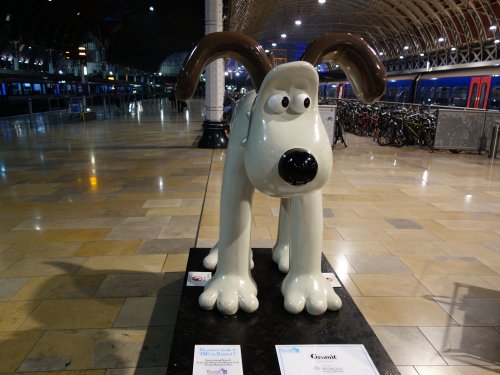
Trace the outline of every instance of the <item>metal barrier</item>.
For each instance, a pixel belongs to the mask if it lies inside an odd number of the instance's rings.
[[[491,133],[491,138],[489,152],[489,157],[495,159],[497,154],[500,135],[500,121],[497,121],[497,125],[496,123],[492,128]]]
[[[443,108],[438,108],[436,135],[434,149],[448,149],[478,151],[479,152],[485,151],[491,143],[491,130],[496,121],[500,121],[500,112],[495,112],[479,110],[462,110]]]

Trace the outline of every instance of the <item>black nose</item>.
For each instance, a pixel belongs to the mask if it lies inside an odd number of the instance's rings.
[[[279,174],[283,180],[292,185],[303,185],[313,180],[317,173],[318,167],[317,162],[313,155],[306,150],[298,148],[295,148],[287,151],[283,154],[279,162],[278,169]]]

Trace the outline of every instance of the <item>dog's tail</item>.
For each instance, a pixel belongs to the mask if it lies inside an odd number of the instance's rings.
[[[272,64],[261,46],[253,39],[243,34],[236,32],[224,31],[209,34],[203,37],[187,59],[181,72],[178,77],[176,92],[177,99],[184,101],[188,100],[193,95],[201,73],[207,64],[219,58],[224,57],[232,58],[241,62],[248,71],[253,82],[255,90],[258,91],[263,80],[266,75],[272,67]]]
[[[335,33],[331,32],[323,35],[310,43],[299,60],[307,61],[316,67],[322,60],[332,60],[341,67],[349,80],[357,97],[364,102],[369,103],[376,101],[382,96],[385,90],[387,80],[385,67],[373,49],[360,37],[347,33]]]

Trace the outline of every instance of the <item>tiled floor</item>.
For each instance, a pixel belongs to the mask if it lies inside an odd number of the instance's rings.
[[[126,112],[88,123],[56,123],[40,117],[32,130],[25,121],[0,121],[0,374],[52,372],[93,375],[158,374],[165,372],[188,248],[213,246],[218,236],[220,190],[225,151],[193,148],[201,129],[200,102],[191,103],[189,114],[179,114],[155,101],[132,105]],[[492,161],[483,156],[406,148],[382,148],[369,139],[348,136],[349,148],[335,147],[333,174],[324,191],[324,252],[403,375],[478,375],[500,373],[500,160]],[[259,247],[272,247],[276,238],[279,201],[256,192],[253,211],[252,244]]]

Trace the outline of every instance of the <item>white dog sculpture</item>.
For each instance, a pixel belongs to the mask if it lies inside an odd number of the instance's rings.
[[[327,310],[338,310],[343,303],[321,273],[323,216],[321,188],[328,181],[332,167],[332,153],[328,138],[318,112],[318,74],[314,67],[324,58],[335,61],[346,73],[358,97],[367,103],[377,100],[385,91],[385,70],[374,51],[361,39],[349,34],[329,33],[309,45],[300,61],[283,64],[274,68],[260,45],[245,35],[233,32],[220,32],[206,35],[190,55],[178,79],[177,98],[184,101],[191,97],[202,71],[207,64],[220,57],[232,57],[240,60],[248,70],[255,88],[239,100],[231,122],[231,130],[222,182],[219,241],[204,260],[205,267],[217,270],[199,298],[201,308],[212,310],[215,304],[223,314],[235,314],[239,308],[249,313],[258,309],[257,286],[251,275],[252,257],[250,246],[251,208],[254,189],[281,199],[277,242],[273,249],[273,258],[282,272],[288,272],[281,286],[285,309],[291,313],[300,313],[305,307],[308,313],[318,316]]]

